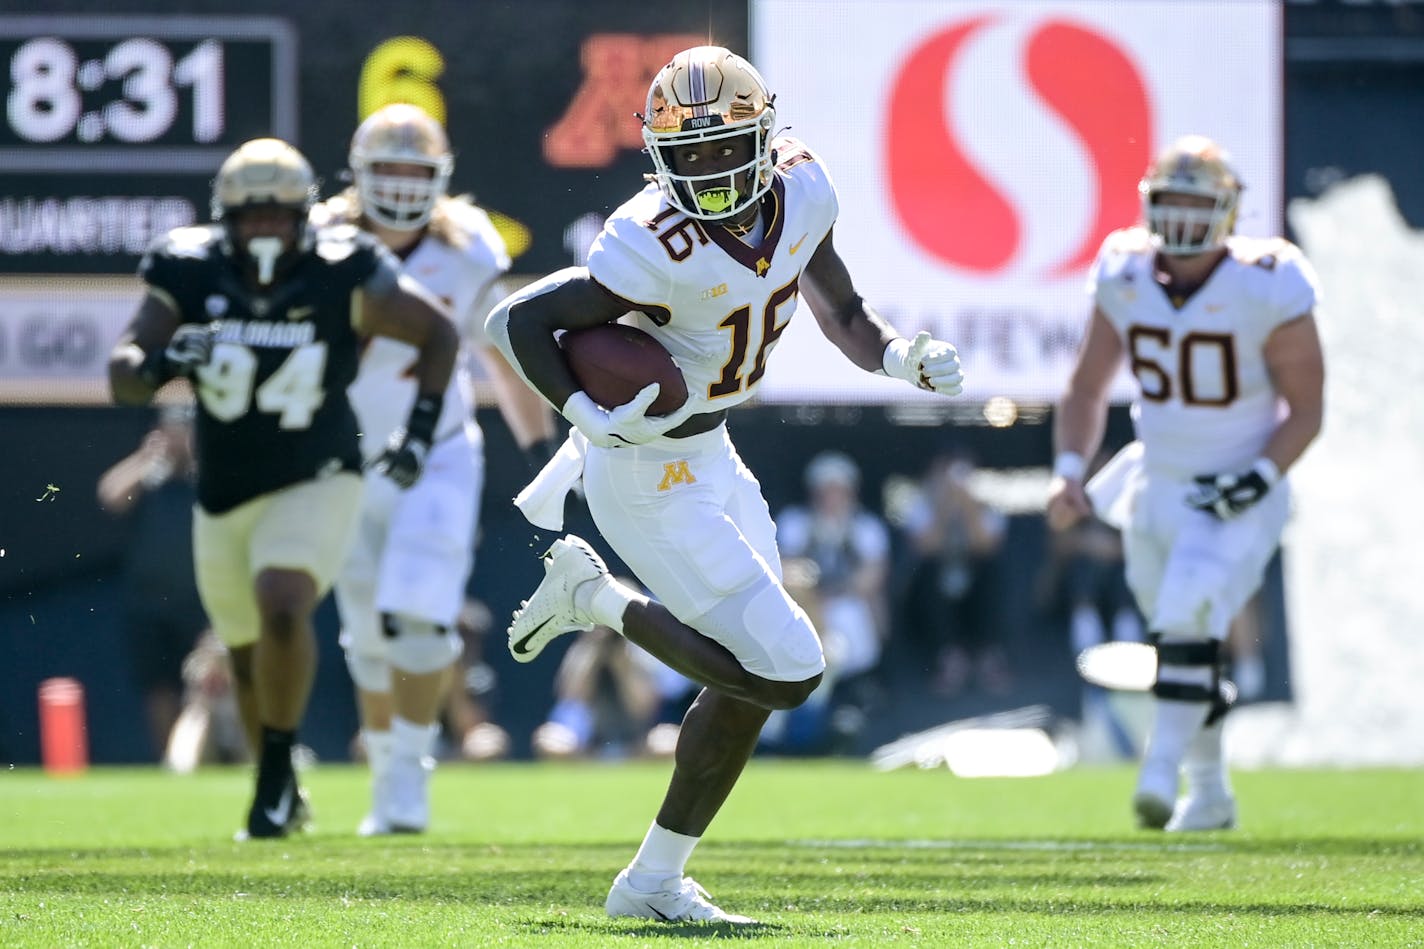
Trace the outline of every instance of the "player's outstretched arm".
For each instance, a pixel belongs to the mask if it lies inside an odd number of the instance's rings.
[[[1057,407],[1054,420],[1055,472],[1050,483],[1047,510],[1049,526],[1056,530],[1066,529],[1093,512],[1083,488],[1088,461],[1099,449],[1104,433],[1110,386],[1125,352],[1122,338],[1101,310],[1095,310],[1066,390]]]
[[[859,296],[844,262],[834,248],[832,234],[828,233],[808,263],[800,284],[801,290],[816,317],[823,334],[857,366],[871,372],[879,372],[899,378],[919,388],[945,395],[957,395],[962,389],[962,378],[957,351],[951,344],[934,339],[926,332],[919,333],[914,341],[905,340]]]
[[[393,432],[385,450],[372,464],[373,469],[387,476],[402,488],[408,488],[418,479],[430,449],[459,346],[458,335],[441,302],[417,283],[403,275],[394,280],[376,278],[361,290],[361,305],[357,309],[356,330],[366,335],[381,335],[404,341],[417,347],[418,354],[411,372],[417,382],[417,393],[405,424]]]
[[[454,368],[459,346],[458,335],[443,303],[413,279],[400,274],[396,280],[373,279],[360,290],[361,305],[357,309],[356,330],[365,336],[385,336],[409,343],[420,351],[412,371],[419,392],[443,394]]]

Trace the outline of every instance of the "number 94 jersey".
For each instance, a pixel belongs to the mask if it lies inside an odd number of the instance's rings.
[[[659,340],[678,362],[697,412],[717,411],[750,399],[765,372],[767,359],[794,312],[800,275],[836,220],[838,203],[834,187],[819,159],[798,141],[784,136],[773,143],[777,159],[772,187],[762,200],[763,237],[757,246],[748,245],[718,223],[694,220],[671,206],[655,184],[650,184],[610,215],[590,251],[586,266],[592,278],[636,310],[636,324]]]
[[[1200,289],[1184,300],[1173,300],[1154,277],[1154,250],[1144,229],[1131,227],[1108,236],[1089,274],[1088,287],[1096,306],[1120,334],[1140,393],[1132,412],[1147,468],[1178,478],[1248,468],[1260,454],[1280,420],[1280,407],[1263,357],[1267,339],[1276,327],[1312,312],[1320,296],[1315,272],[1296,246],[1284,240],[1232,236],[1228,242],[1228,254]]]
[[[168,300],[185,323],[219,323],[212,361],[199,371],[195,384],[199,407],[196,434],[199,502],[207,512],[218,515],[260,495],[303,481],[342,470],[359,470],[358,426],[345,392],[356,373],[361,343],[352,323],[352,292],[378,277],[394,283],[400,264],[373,239],[349,227],[319,231],[313,249],[297,258],[275,283],[259,291],[246,286],[216,227],[178,228],[156,243],[139,264],[139,274],[154,291]]]

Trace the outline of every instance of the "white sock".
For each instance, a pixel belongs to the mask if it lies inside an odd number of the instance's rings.
[[[1230,788],[1226,771],[1222,744],[1224,725],[1224,718],[1208,726],[1202,726],[1191,740],[1185,753],[1182,770],[1186,779],[1188,794],[1202,794],[1212,796],[1230,795]]]
[[[629,605],[646,599],[613,577],[605,575],[593,581],[582,584],[574,590],[574,606],[577,611],[592,618],[596,624],[608,627],[621,634],[623,629],[623,616]]]
[[[410,758],[420,760],[430,755],[438,732],[438,725],[434,723],[423,725],[411,722],[398,716],[393,716],[391,723],[391,753],[393,757]]]
[[[1189,743],[1200,729],[1210,710],[1210,702],[1191,702],[1163,699],[1157,699],[1155,705],[1155,717],[1144,758],[1170,764],[1175,768],[1183,761]]]
[[[687,861],[700,839],[676,833],[661,827],[655,821],[651,826],[633,861],[628,868],[628,881],[636,889],[647,892],[673,888],[681,883]]]
[[[388,730],[377,731],[366,729],[362,729],[362,741],[364,746],[370,772],[374,775],[382,774],[386,770],[390,760],[392,751],[392,733]]]

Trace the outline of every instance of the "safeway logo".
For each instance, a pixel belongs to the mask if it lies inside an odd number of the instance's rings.
[[[1049,17],[1024,26],[995,15],[983,15],[934,33],[912,50],[893,76],[883,146],[891,204],[903,227],[921,250],[948,265],[985,274],[1022,269],[1050,279],[1074,275],[1089,265],[1105,235],[1136,220],[1139,208],[1135,187],[1152,153],[1152,107],[1145,81],[1134,59],[1107,35],[1076,23]],[[1059,196],[1070,188],[1067,213],[1031,196],[1044,193],[1049,182]],[[1067,228],[1070,244],[1053,243]],[[1044,219],[1066,213],[1081,220]]]

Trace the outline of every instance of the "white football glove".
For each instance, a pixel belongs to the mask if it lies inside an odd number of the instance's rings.
[[[690,398],[678,409],[664,416],[647,416],[646,411],[659,395],[660,384],[652,383],[642,389],[628,402],[611,410],[603,409],[581,390],[570,396],[561,410],[561,414],[584,434],[591,444],[605,448],[614,448],[644,444],[679,426],[696,412]]]
[[[903,380],[919,388],[948,396],[960,395],[963,385],[963,377],[957,351],[952,344],[932,338],[929,332],[921,331],[911,342],[899,337],[888,344],[883,357],[883,367],[886,374]]]

